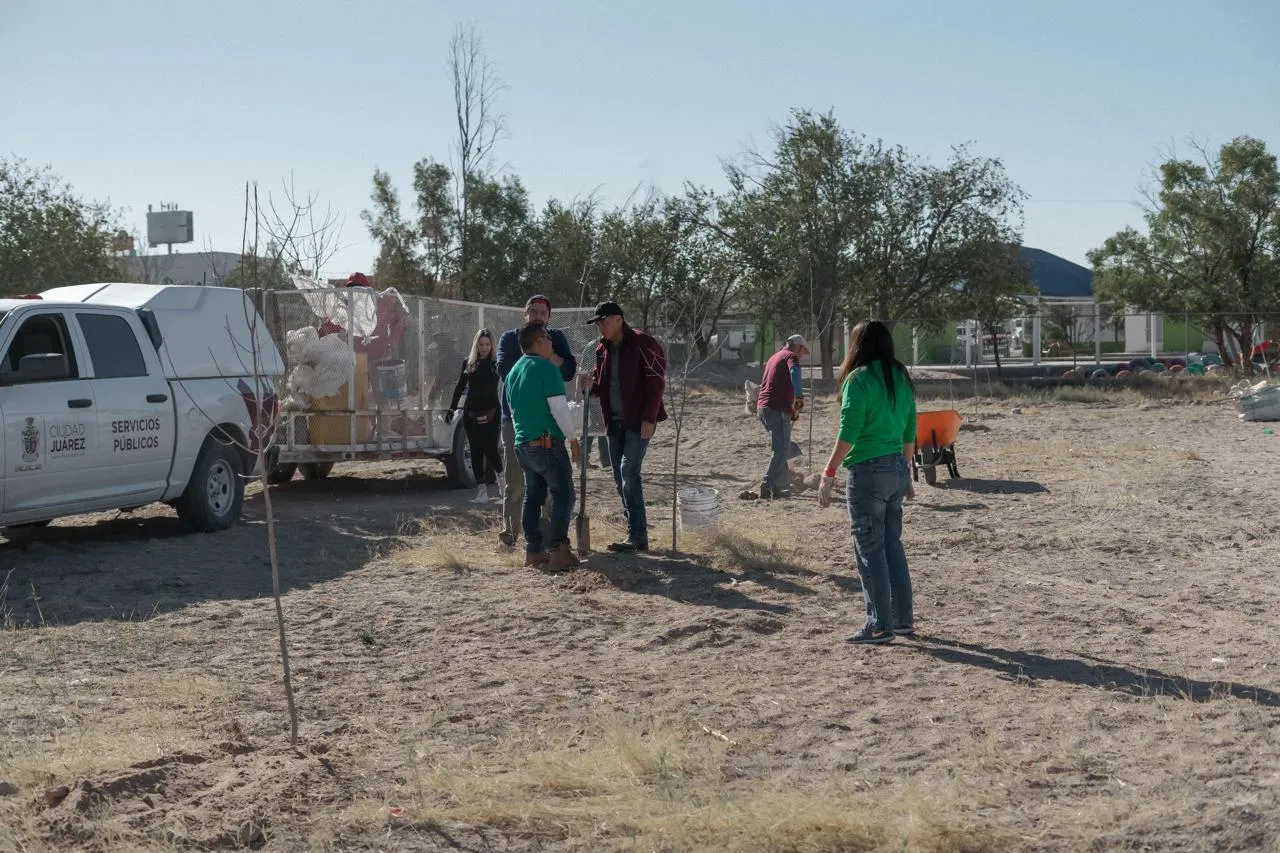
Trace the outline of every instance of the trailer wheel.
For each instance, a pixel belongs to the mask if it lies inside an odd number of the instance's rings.
[[[285,464],[278,464],[271,469],[267,476],[267,480],[270,485],[284,485],[291,481],[298,469],[298,464],[287,463]]]
[[[236,448],[210,437],[206,441],[197,459],[185,492],[173,504],[178,516],[188,527],[200,532],[216,532],[231,528],[240,517],[243,502],[245,485],[242,475],[242,458]]]
[[[454,429],[452,444],[452,453],[444,459],[447,475],[451,483],[455,488],[474,489],[477,485],[471,461],[471,449],[467,440],[466,430],[458,423]]]
[[[321,480],[327,478],[331,472],[334,466],[334,462],[314,462],[310,463],[305,463],[299,466],[304,480]]]

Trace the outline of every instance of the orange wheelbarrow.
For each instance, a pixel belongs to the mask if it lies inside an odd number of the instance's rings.
[[[951,410],[917,412],[917,434],[913,476],[918,482],[920,471],[923,467],[926,484],[936,485],[937,465],[944,465],[951,478],[959,478],[954,444],[958,436],[963,418],[957,411]]]

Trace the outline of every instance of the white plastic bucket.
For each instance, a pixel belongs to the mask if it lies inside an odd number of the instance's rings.
[[[379,389],[383,398],[389,400],[398,400],[404,398],[407,394],[406,362],[402,360],[388,360],[377,363],[376,368]]]
[[[718,504],[719,494],[716,489],[704,487],[696,487],[682,490],[677,493],[677,505],[681,529],[691,529],[713,527],[718,523]]]

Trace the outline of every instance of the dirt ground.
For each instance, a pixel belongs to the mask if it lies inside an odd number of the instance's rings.
[[[681,536],[680,549],[635,557],[593,555],[585,569],[558,578],[527,570],[496,545],[496,509],[477,509],[431,465],[340,466],[326,483],[297,482],[275,491],[284,595],[301,731],[299,748],[289,747],[260,494],[248,500],[245,524],[221,535],[183,535],[168,510],[64,520],[36,542],[0,545],[0,851],[151,849],[570,851],[1244,851],[1280,849],[1280,641],[1274,585],[1278,554],[1274,467],[1280,436],[1238,420],[1230,404],[1149,399],[1132,392],[1067,391],[1003,399],[946,399],[952,388],[923,408],[958,408],[968,418],[957,448],[963,478],[920,490],[905,521],[920,636],[870,650],[844,644],[863,613],[843,509],[820,510],[810,492],[776,504],[735,500],[765,466],[766,437],[735,396],[706,390],[692,396],[680,455],[687,479],[722,491],[719,529]],[[654,545],[670,546],[672,429],[664,426],[646,464]],[[597,468],[588,503],[597,544],[619,535],[616,494]],[[824,459],[835,425],[830,400],[815,406],[814,449]]]

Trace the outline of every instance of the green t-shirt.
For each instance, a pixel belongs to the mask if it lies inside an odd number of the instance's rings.
[[[893,370],[895,398],[890,402],[881,364],[875,363],[854,370],[845,380],[841,407],[839,439],[853,445],[842,463],[846,467],[878,457],[901,454],[904,444],[914,443],[916,436],[916,407],[913,390],[905,373],[895,366]]]
[[[548,432],[554,437],[563,440],[565,436],[556,423],[548,403],[548,397],[565,396],[565,382],[559,370],[551,361],[535,355],[524,354],[518,359],[505,379],[506,394],[510,405],[516,442],[522,444],[536,440]]]

